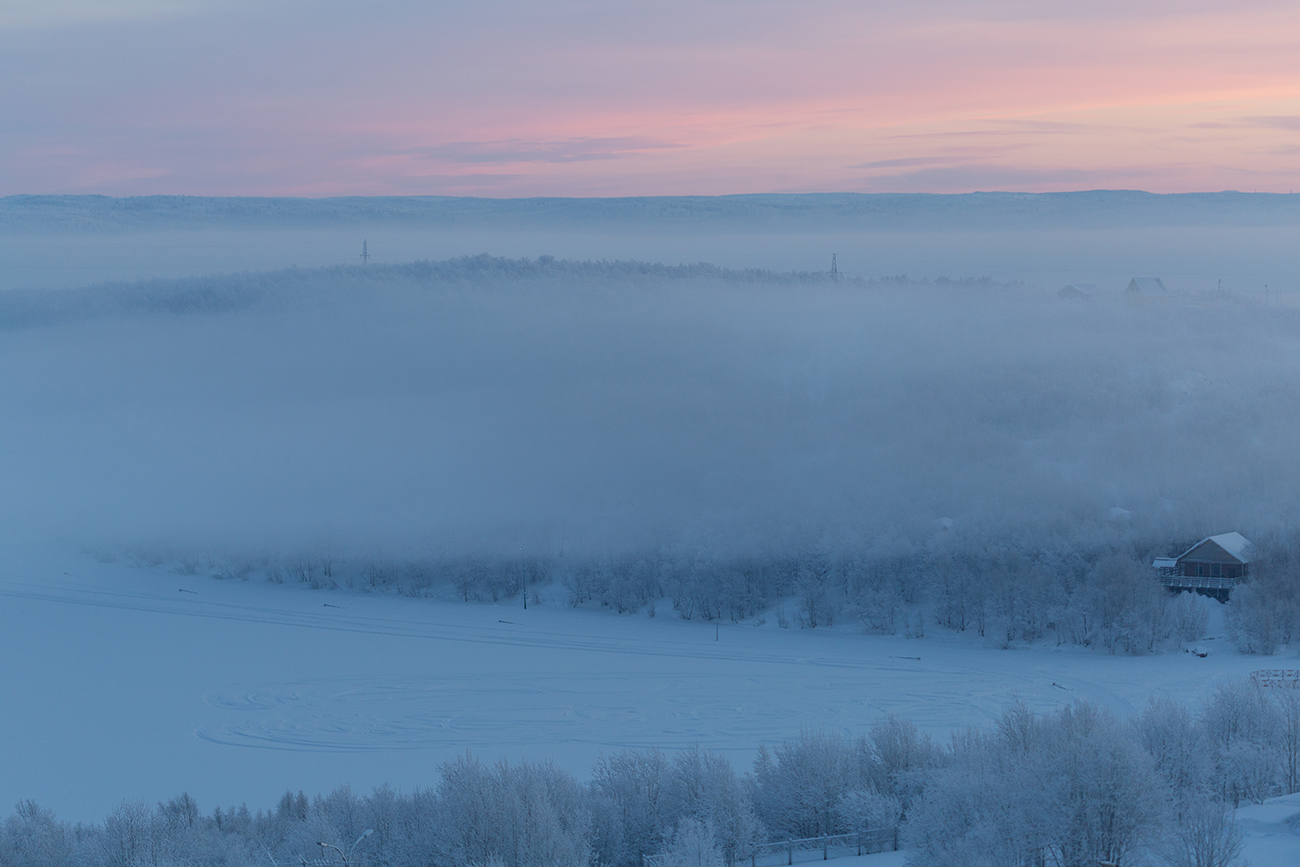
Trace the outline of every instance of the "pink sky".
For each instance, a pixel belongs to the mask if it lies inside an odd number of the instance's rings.
[[[1228,189],[1282,191],[1300,187],[1300,4],[1172,2],[1029,3],[992,0],[893,2],[678,2],[344,2],[321,0],[14,0],[0,10],[0,194],[56,193],[264,195],[433,194],[512,196],[658,195],[814,191],[962,191],[1133,188],[1163,192]]]

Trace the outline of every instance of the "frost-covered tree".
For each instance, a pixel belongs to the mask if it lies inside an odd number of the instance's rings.
[[[638,751],[626,750],[601,759],[595,767],[591,784],[593,817],[593,845],[599,861],[612,867],[640,867],[644,855],[656,853],[663,844],[665,834],[670,832],[674,818],[668,795],[670,766],[665,756],[657,750]]]
[[[667,785],[667,804],[680,836],[682,824],[693,821],[709,828],[718,847],[730,861],[747,858],[762,839],[764,833],[753,806],[729,761],[719,754],[704,750],[697,746],[677,753],[673,759]]]
[[[887,715],[871,726],[868,736],[858,744],[860,778],[868,790],[897,801],[901,811],[905,812],[921,789],[927,772],[942,765],[945,760],[943,752],[928,735],[921,733],[913,722],[895,715]]]
[[[124,801],[105,820],[102,841],[103,860],[107,867],[138,867],[143,864],[152,864],[155,858],[152,814],[146,804],[139,802]]]
[[[842,828],[849,829],[848,832],[893,828],[898,824],[903,815],[903,805],[896,797],[883,794],[871,789],[853,789],[843,795],[836,806]]]
[[[955,738],[950,765],[932,773],[907,822],[907,838],[914,851],[912,862],[920,867],[960,864],[1024,867],[1049,863],[1063,867],[1092,867],[1100,861],[1124,863],[1128,855],[1154,839],[1162,827],[1166,787],[1130,729],[1091,705],[1080,703],[1047,717],[1037,717],[1019,705],[1006,712],[996,734],[969,732]]]
[[[1214,777],[1219,797],[1236,806],[1243,801],[1260,802],[1278,791],[1283,762],[1279,753],[1277,708],[1269,701],[1265,691],[1254,683],[1242,681],[1222,683],[1210,694],[1202,712],[1202,722],[1214,765]]]
[[[1240,856],[1243,843],[1241,835],[1231,811],[1221,802],[1202,798],[1189,803],[1172,831],[1159,847],[1160,857],[1168,867],[1239,867],[1242,863]]]
[[[1195,642],[1204,636],[1208,623],[1209,616],[1204,603],[1208,600],[1191,592],[1183,592],[1178,594],[1171,605],[1170,612],[1173,633],[1179,642]]]
[[[716,830],[710,822],[692,818],[687,818],[682,821],[673,837],[660,854],[660,863],[665,867],[723,867],[728,863],[717,840]]]
[[[467,755],[444,765],[439,790],[439,850],[435,863],[447,864],[486,863],[495,859],[508,867],[531,867],[542,864],[557,867],[584,867],[590,858],[589,830],[590,816],[584,791],[571,776],[548,763],[521,762],[515,766],[504,761],[490,767]]]
[[[1166,697],[1153,697],[1134,724],[1139,743],[1153,761],[1157,772],[1163,777],[1170,792],[1178,802],[1203,797],[1212,789],[1213,762],[1204,728],[1187,707]]]
[[[840,826],[838,807],[841,798],[848,792],[859,787],[861,776],[857,747],[841,733],[832,731],[805,731],[796,738],[789,739],[771,749],[762,746],[754,764],[752,778],[754,806],[763,825],[778,839],[811,837],[839,832]]]
[[[73,831],[57,820],[54,813],[29,800],[17,803],[13,814],[0,823],[0,864],[4,867],[71,867],[78,862],[76,836]]]
[[[1275,744],[1279,755],[1281,782],[1285,795],[1300,791],[1300,689],[1290,688],[1283,688],[1272,691],[1271,699],[1275,712],[1275,727],[1276,737]]]

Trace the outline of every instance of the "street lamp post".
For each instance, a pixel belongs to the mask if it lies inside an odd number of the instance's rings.
[[[373,833],[373,829],[367,829],[359,836],[346,853],[342,849],[335,845],[323,842],[318,842],[318,846],[322,847],[322,855],[326,849],[332,849],[339,853],[344,864],[352,863],[351,858],[360,842]]]

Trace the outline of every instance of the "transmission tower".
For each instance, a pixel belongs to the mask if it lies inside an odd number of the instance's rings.
[[[363,239],[363,250],[360,257],[364,264],[368,264],[369,259],[371,258],[367,248],[367,241]]]
[[[834,252],[832,255],[832,263],[830,273],[833,278],[838,278],[838,269],[837,264],[836,255]]]

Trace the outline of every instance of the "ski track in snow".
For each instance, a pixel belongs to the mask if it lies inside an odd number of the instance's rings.
[[[598,743],[611,747],[730,747],[741,732],[773,731],[768,737],[794,733],[800,725],[853,726],[872,714],[866,707],[874,696],[900,695],[922,677],[932,689],[953,695],[932,709],[937,720],[967,715],[972,699],[991,718],[1006,704],[999,688],[980,698],[967,692],[974,682],[989,675],[976,667],[947,661],[929,664],[886,658],[764,652],[752,646],[687,647],[658,641],[651,623],[649,640],[575,636],[547,629],[422,622],[404,618],[297,612],[261,606],[164,598],[155,594],[91,587],[53,591],[36,584],[8,583],[0,596],[152,613],[454,643],[655,658],[705,671],[633,680],[620,673],[495,673],[490,677],[448,674],[414,680],[377,677],[329,678],[298,682],[248,685],[204,695],[207,706],[240,715],[238,719],[209,722],[198,729],[198,737],[215,743],[270,748],[322,750],[408,749],[434,745],[469,747],[501,741],[527,746],[569,742]],[[822,713],[807,712],[791,730],[789,703],[764,692],[784,690],[827,699]],[[706,669],[735,666],[766,673],[763,677],[730,678],[731,672]],[[1093,699],[1125,711],[1131,707],[1113,694],[1095,692]],[[720,676],[734,684],[736,690],[718,689]],[[745,691],[759,700],[744,700]]]

